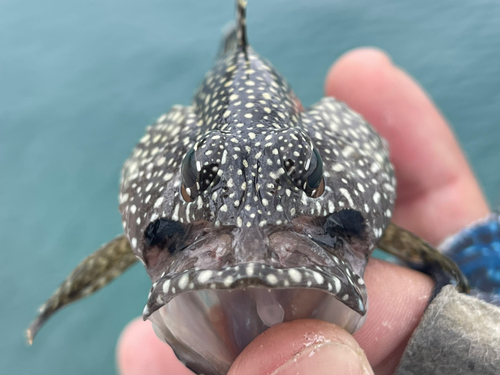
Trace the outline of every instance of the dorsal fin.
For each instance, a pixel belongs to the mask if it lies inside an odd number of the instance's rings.
[[[247,0],[236,0],[236,11],[237,33],[237,45],[245,51],[248,44],[247,40],[246,23],[246,10]]]
[[[232,53],[237,50],[243,51],[246,55],[248,43],[246,29],[246,10],[247,0],[236,0],[236,24],[232,22],[225,27],[224,35],[219,49],[218,56],[220,57],[229,52]]]

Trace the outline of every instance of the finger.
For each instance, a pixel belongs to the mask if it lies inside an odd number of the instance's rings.
[[[130,323],[123,331],[117,345],[117,358],[119,373],[123,375],[194,375],[175,356],[171,348],[157,338],[149,321],[144,322],[141,318],[137,318]]]
[[[424,91],[402,70],[394,66],[386,55],[378,50],[365,48],[350,52],[339,59],[329,72],[326,81],[326,93],[336,97],[364,116],[389,143],[392,162],[395,168],[398,185],[396,207],[393,218],[395,222],[421,236],[434,244],[441,242],[444,238],[456,232],[472,221],[485,216],[489,212],[488,207],[468,164],[448,125]]]
[[[367,375],[373,373],[362,350],[352,336],[337,326],[319,320],[296,320],[272,327],[259,336],[247,346],[233,364],[228,375],[259,375],[263,374],[282,375],[321,375],[325,374],[334,375]]]
[[[376,259],[371,258],[367,266],[364,277],[368,293],[369,307],[365,324],[353,335],[365,352],[368,359],[376,374],[393,374],[410,337],[417,326],[426,309],[433,287],[433,282],[429,277],[421,273]]]

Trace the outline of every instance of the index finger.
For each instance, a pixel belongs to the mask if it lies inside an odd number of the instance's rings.
[[[484,217],[489,210],[481,191],[467,162],[449,126],[424,91],[405,73],[393,64],[385,54],[375,49],[364,48],[352,51],[341,57],[331,69],[326,80],[326,94],[345,102],[353,109],[363,115],[389,143],[391,159],[394,165],[398,184],[396,205],[393,217],[395,222],[421,236],[431,243],[436,244],[475,220]]]

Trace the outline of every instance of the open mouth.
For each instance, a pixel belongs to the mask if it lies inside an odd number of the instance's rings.
[[[228,291],[244,289],[265,289],[286,290],[303,288],[308,289],[320,290],[338,300],[361,316],[366,314],[366,295],[363,279],[349,272],[349,267],[345,267],[346,273],[337,268],[331,268],[327,272],[319,266],[286,268],[277,268],[263,264],[255,263],[248,263],[231,267],[227,267],[222,270],[207,270],[191,269],[171,277],[164,275],[153,285],[147,305],[144,310],[143,317],[147,318],[156,310],[181,294],[187,292],[209,290],[224,290]]]
[[[352,333],[361,326],[366,316],[367,303],[366,290],[363,280],[349,271],[348,267],[329,268],[325,269],[317,266],[289,268],[279,268],[257,263],[246,263],[218,270],[208,270],[192,269],[171,277],[163,275],[153,286],[143,317],[151,320],[157,336],[174,347],[178,357],[196,371],[196,366],[206,374],[210,374],[206,366],[213,367],[213,373],[217,374],[227,370],[238,354],[258,335],[271,326],[282,322],[307,318],[324,320],[340,326]]]

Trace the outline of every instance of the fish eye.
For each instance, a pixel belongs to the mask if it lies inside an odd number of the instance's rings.
[[[292,176],[296,171],[293,161],[289,159],[285,161],[284,166],[287,173],[292,178],[293,184],[304,191],[309,197],[316,198],[320,197],[323,193],[325,189],[325,185],[323,175],[323,163],[319,152],[314,148],[307,171],[299,177],[293,178]]]
[[[181,190],[181,194],[186,202],[191,202],[202,192],[212,185],[217,185],[220,180],[220,178],[218,174],[219,168],[218,164],[214,163],[204,165],[198,173],[197,170],[195,154],[194,149],[191,149],[186,155],[181,166],[182,183]]]
[[[323,174],[323,163],[320,155],[316,148],[314,148],[311,158],[310,166],[308,171],[306,175],[306,179],[305,190],[306,194],[311,197],[316,198],[322,195],[325,188]]]
[[[181,192],[183,199],[187,202],[192,202],[196,198],[197,194],[196,181],[197,183],[196,166],[196,162],[195,158],[194,149],[190,149],[187,153],[182,162],[181,168],[182,184],[181,188]]]

